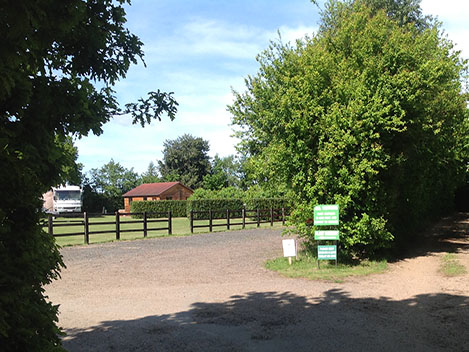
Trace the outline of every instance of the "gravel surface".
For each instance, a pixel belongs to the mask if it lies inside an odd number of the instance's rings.
[[[65,331],[64,346],[71,351],[304,351],[469,351],[469,274],[448,279],[438,272],[442,255],[453,251],[469,271],[469,214],[459,214],[442,222],[427,232],[424,243],[400,261],[391,264],[388,273],[351,279],[343,283],[335,283],[284,278],[263,268],[263,261],[282,255],[280,231],[262,229],[181,237],[153,239],[63,248],[61,252],[68,268],[62,272],[62,278],[47,287],[46,292],[54,304],[60,304],[60,325]]]

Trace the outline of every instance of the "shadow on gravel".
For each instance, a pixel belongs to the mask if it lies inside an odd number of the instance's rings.
[[[392,301],[384,297],[379,299],[365,298],[352,298],[343,290],[333,289],[325,292],[324,296],[309,299],[286,292],[253,292],[240,296],[234,296],[222,303],[194,303],[190,310],[169,315],[150,316],[134,320],[105,321],[100,325],[84,330],[68,330],[64,346],[71,351],[337,351],[469,351],[469,297],[449,294],[421,295],[403,301]]]
[[[456,253],[460,251],[469,250],[469,213],[465,213],[459,212],[443,218],[437,223],[426,230],[422,231],[420,235],[413,238],[411,242],[405,244],[405,250],[400,248],[395,260],[400,260],[406,258],[412,258],[426,255],[430,253],[439,253],[443,252]]]

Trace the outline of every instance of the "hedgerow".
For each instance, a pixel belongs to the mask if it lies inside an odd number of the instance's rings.
[[[187,200],[156,200],[154,201],[133,201],[131,204],[131,213],[141,213],[145,212],[150,213],[167,213],[171,211],[173,217],[182,217],[186,216]],[[141,217],[141,215],[135,215],[135,217]],[[151,215],[148,216],[151,217]]]

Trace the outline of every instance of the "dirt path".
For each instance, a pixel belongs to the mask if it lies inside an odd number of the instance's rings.
[[[65,330],[64,346],[71,351],[299,351],[364,351],[469,351],[469,275],[452,278],[443,277],[438,271],[441,256],[448,252],[454,252],[469,271],[469,214],[461,214],[442,222],[428,233],[423,246],[406,258],[390,265],[389,273],[350,280],[342,284],[283,278],[263,268],[263,261],[281,255],[281,237],[279,231],[255,230],[182,237],[64,248],[62,252],[67,267],[60,280],[47,287],[47,293],[53,303],[60,303],[60,324]]]

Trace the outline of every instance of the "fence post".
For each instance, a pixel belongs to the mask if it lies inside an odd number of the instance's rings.
[[[172,212],[171,209],[168,213],[168,235],[172,235]]]
[[[271,207],[270,211],[271,221],[271,226],[273,226],[274,220],[274,211],[272,207]]]
[[[258,207],[256,211],[257,219],[257,227],[260,227],[260,212]]]
[[[147,213],[145,210],[143,213],[143,229],[144,237],[147,237]]]
[[[194,221],[193,214],[193,210],[190,210],[190,225],[191,233],[195,232],[194,231],[193,222]]]
[[[212,232],[213,227],[212,224],[212,210],[209,210],[209,232]]]
[[[242,228],[245,229],[246,217],[246,209],[247,208],[243,207],[242,212]]]
[[[282,207],[282,225],[285,225],[285,209],[286,208]]]
[[[230,230],[230,210],[228,209],[226,210],[227,222],[227,230]]]
[[[89,244],[89,220],[87,212],[84,212],[84,240],[86,244]]]
[[[116,240],[120,240],[120,215],[118,211],[116,211]]]
[[[53,217],[50,213],[48,216],[48,231],[49,235],[53,236]]]

